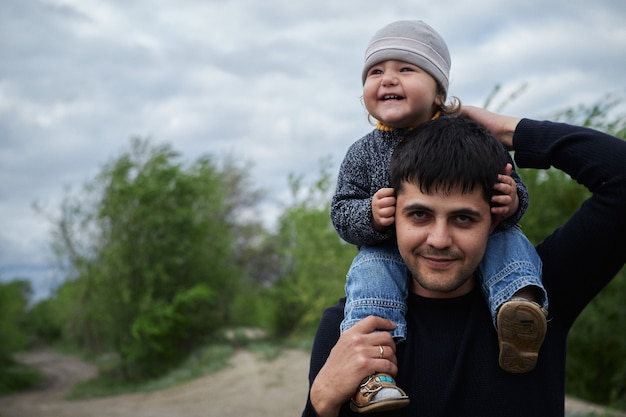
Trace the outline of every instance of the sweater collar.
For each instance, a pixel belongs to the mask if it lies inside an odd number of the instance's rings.
[[[377,121],[376,129],[382,131],[390,132],[396,130],[396,128],[391,127],[384,124],[380,121]],[[434,120],[440,117],[441,113],[440,111],[437,111],[430,120]],[[409,130],[413,129],[414,128],[409,128]]]

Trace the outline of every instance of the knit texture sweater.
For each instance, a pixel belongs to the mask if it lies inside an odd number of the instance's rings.
[[[544,169],[553,166],[564,171],[592,192],[592,196],[560,227],[547,236],[536,248],[543,262],[543,280],[551,305],[547,332],[535,370],[524,374],[506,373],[499,368],[497,335],[493,328],[486,303],[478,288],[461,297],[449,299],[431,299],[411,294],[408,301],[408,339],[397,348],[398,368],[397,384],[410,396],[410,405],[403,409],[376,415],[385,416],[453,417],[458,416],[500,417],[531,416],[564,417],[565,360],[567,335],[575,319],[596,294],[614,277],[626,261],[626,174],[626,142],[593,130],[561,124],[524,119],[519,124],[514,137],[515,159],[519,166]],[[343,299],[338,304],[326,310],[322,317],[312,350],[309,379],[312,383],[339,337],[339,326],[343,316]],[[302,417],[317,416],[308,400]],[[346,403],[341,412],[342,417],[353,415]]]
[[[396,147],[407,132],[407,129],[385,129],[377,128],[372,131],[351,145],[341,165],[338,177],[336,190],[331,203],[330,217],[335,228],[342,239],[359,247],[383,244],[395,244],[395,232],[393,227],[386,228],[382,233],[374,229],[372,223],[372,198],[379,189],[390,187],[390,166],[391,158]],[[529,201],[528,192],[517,172],[513,171],[512,175],[517,185],[517,191],[519,198],[519,207],[516,213],[501,223],[498,227],[505,229],[517,224],[528,207]]]

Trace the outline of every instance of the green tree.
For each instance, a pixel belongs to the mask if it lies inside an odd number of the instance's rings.
[[[53,299],[47,298],[38,302],[29,309],[27,313],[27,329],[34,344],[50,345],[59,341],[62,334],[62,330],[61,321],[58,319],[54,301]]]
[[[0,342],[0,360],[10,358],[13,353],[26,347],[28,342],[28,335],[25,330],[26,314],[29,301],[32,294],[32,289],[28,280],[17,279],[7,282],[0,282]]]
[[[13,354],[18,351],[27,348],[29,341],[29,337],[26,327],[26,314],[32,292],[30,282],[22,279],[16,279],[9,282],[0,282],[0,395],[22,389],[32,385],[39,380],[39,375],[14,361]]]
[[[72,279],[60,287],[56,298],[63,307],[57,309],[59,319],[65,323],[63,336],[83,348],[95,352],[112,350],[121,356],[121,373],[129,379],[155,375],[175,364],[228,320],[229,306],[237,290],[241,272],[233,251],[243,243],[237,242],[238,214],[242,204],[255,198],[255,191],[246,192],[246,174],[228,159],[222,168],[210,157],[200,158],[189,166],[183,164],[179,154],[166,145],[154,146],[149,141],[135,138],[131,143],[131,150],[105,166],[95,180],[88,183],[80,199],[66,198],[61,207],[61,218],[55,222],[54,250],[65,265],[69,265]]]
[[[308,188],[303,186],[301,177],[290,175],[289,182],[294,202],[280,217],[277,240],[280,251],[280,275],[273,285],[270,291],[274,301],[274,330],[281,335],[294,334],[311,334],[316,327],[323,310],[344,295],[344,279],[350,264],[356,253],[354,246],[346,244],[338,236],[330,221],[329,212],[330,193],[332,184],[328,170],[329,160],[322,160],[320,178]]]

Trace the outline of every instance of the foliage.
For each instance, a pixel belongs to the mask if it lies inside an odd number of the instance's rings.
[[[626,409],[626,344],[626,316],[623,310],[623,303],[626,298],[626,270],[622,270],[618,276],[593,300],[577,320],[570,333],[568,344],[567,385],[568,391],[577,396],[596,403],[605,404],[622,409]]]
[[[41,382],[43,378],[43,375],[29,367],[19,363],[10,358],[5,357],[0,359],[0,396],[26,389],[34,386]]]
[[[9,282],[0,282],[0,395],[26,388],[35,384],[41,379],[39,374],[13,360],[14,353],[27,347],[29,342],[29,337],[26,328],[27,323],[26,314],[31,291],[30,283],[25,280],[16,279]]]
[[[206,324],[207,315],[201,312],[215,310],[217,294],[202,283],[192,288],[177,292],[170,304],[163,300],[155,300],[148,310],[136,317],[131,327],[131,333],[132,337],[122,348],[123,357],[137,369],[141,375],[149,376],[158,375],[180,360],[183,354],[190,352],[197,334],[204,334],[211,325],[220,323],[213,321]]]
[[[54,249],[62,265],[69,265],[68,273],[73,277],[60,287],[54,299],[57,320],[63,324],[62,333],[65,340],[91,352],[116,352],[122,360],[119,370],[126,379],[146,378],[161,373],[181,360],[228,321],[230,304],[238,288],[241,271],[234,253],[236,248],[245,245],[236,239],[239,226],[237,215],[242,206],[257,198],[256,192],[247,192],[246,174],[229,160],[220,168],[213,159],[204,156],[187,167],[181,162],[179,154],[166,145],[154,147],[149,141],[136,138],[131,142],[131,150],[105,166],[96,179],[87,184],[81,198],[66,197],[61,206],[61,216],[55,223]]]
[[[0,395],[7,394],[31,387],[41,381],[42,375],[31,368],[16,362],[13,358],[14,353],[28,347],[30,343],[30,337],[28,329],[29,322],[27,318],[27,310],[32,291],[30,282],[22,279],[15,279],[8,282],[0,282]]]
[[[530,204],[520,223],[525,234],[531,242],[537,244],[546,234],[560,226],[582,203],[591,194],[573,180],[566,174],[561,171],[552,168],[544,171],[532,169],[517,169],[529,191],[530,197]]]
[[[243,271],[239,281],[240,286],[231,303],[229,311],[230,317],[229,323],[233,326],[249,326],[269,329],[273,328],[274,316],[272,305],[274,301],[269,290],[279,278],[281,273],[280,266],[280,244],[275,235],[261,228],[254,230],[248,227],[244,232],[249,237],[245,239],[245,245],[238,246],[236,253],[236,261]]]
[[[26,313],[29,300],[32,291],[29,281],[18,279],[4,283],[0,282],[0,360],[7,359],[15,352],[26,347],[28,342],[28,338],[24,328],[26,323]]]
[[[273,329],[278,335],[299,334],[311,334],[315,329],[323,310],[344,295],[344,277],[356,252],[354,247],[345,243],[339,238],[330,221],[329,214],[329,193],[331,186],[330,175],[328,171],[328,160],[321,162],[320,178],[312,185],[307,188],[302,186],[302,178],[291,176],[289,180],[294,203],[284,211],[280,219],[277,240],[280,251],[281,274],[269,291],[272,298],[273,316]]]
[[[53,344],[60,340],[62,332],[61,322],[57,317],[56,306],[52,299],[45,299],[40,301],[29,309],[27,313],[27,328],[33,344],[39,344],[48,345]]]
[[[623,139],[626,139],[626,113],[623,112],[623,106],[626,102],[626,92],[608,93],[602,98],[596,102],[590,105],[582,104],[559,111],[548,117],[551,120],[559,120],[568,123],[592,128],[606,132]]]

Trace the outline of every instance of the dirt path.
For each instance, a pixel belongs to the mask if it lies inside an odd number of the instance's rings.
[[[63,399],[75,382],[92,377],[97,372],[94,368],[75,359],[49,350],[41,350],[21,355],[19,359],[25,363],[31,364],[43,370],[48,377],[46,383],[41,387],[15,395],[0,398],[0,417],[7,417],[209,417],[266,417],[293,417],[300,414],[306,399],[307,388],[308,356],[302,351],[284,351],[279,358],[270,362],[256,359],[255,354],[242,350],[232,358],[230,366],[216,373],[167,389],[150,393],[132,394],[100,399],[69,401]]]
[[[18,394],[0,398],[0,417],[216,417],[294,417],[300,415],[307,394],[308,354],[301,351],[284,351],[279,358],[271,362],[260,360],[252,352],[240,351],[232,358],[230,366],[216,373],[164,390],[143,394],[131,394],[108,398],[76,401],[65,401],[64,397],[76,382],[93,377],[97,373],[95,368],[76,359],[50,350],[39,350],[19,355],[19,361],[38,367],[49,377],[41,387]],[[583,413],[602,412],[602,408],[567,397],[566,411]],[[626,414],[614,414],[619,417]]]

